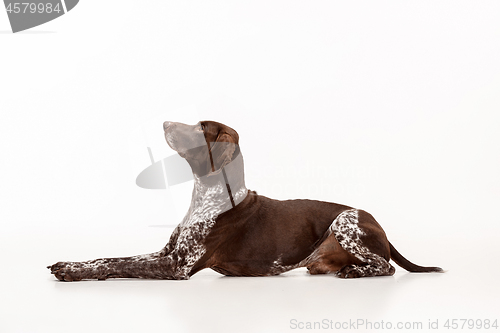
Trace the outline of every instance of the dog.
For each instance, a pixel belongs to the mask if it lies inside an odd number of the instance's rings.
[[[388,262],[392,260],[401,267],[411,272],[444,272],[440,267],[423,267],[412,263],[403,257],[388,240],[384,231],[374,217],[365,211],[334,203],[310,200],[273,200],[246,188],[244,178],[244,166],[237,132],[228,126],[214,121],[202,121],[194,125],[170,122],[163,124],[167,144],[189,163],[193,173],[194,186],[190,208],[182,221],[174,230],[167,245],[158,252],[130,257],[98,259],[82,262],[59,262],[48,267],[59,281],[76,281],[90,279],[104,280],[110,278],[133,278],[186,280],[202,269],[208,268],[227,276],[272,276],[300,267],[306,267],[310,274],[334,274],[341,278],[353,278],[394,275],[396,269]]]

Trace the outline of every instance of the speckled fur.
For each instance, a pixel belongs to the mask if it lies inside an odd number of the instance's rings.
[[[364,231],[358,226],[358,210],[354,209],[343,212],[339,215],[332,224],[330,229],[341,246],[345,250],[366,264],[364,265],[347,265],[337,272],[337,276],[344,278],[362,277],[388,275],[394,274],[395,270],[393,266],[389,264],[386,260],[378,255],[373,253],[366,247],[362,243],[360,236],[365,235]]]
[[[282,262],[282,255],[280,255],[273,263],[271,266],[267,275],[271,276],[274,275],[278,275],[280,274],[296,268],[298,268],[304,266],[300,263],[293,265],[284,265]]]

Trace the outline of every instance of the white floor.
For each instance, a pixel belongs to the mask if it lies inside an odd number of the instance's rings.
[[[385,277],[345,280],[329,276],[311,276],[303,269],[291,271],[281,276],[260,278],[236,278],[224,277],[210,270],[200,272],[187,281],[162,281],[123,279],[102,281],[58,282],[45,267],[57,261],[68,260],[84,260],[98,257],[121,256],[155,251],[162,246],[172,229],[163,227],[149,227],[115,230],[48,230],[42,226],[27,225],[0,235],[2,254],[0,332],[272,332],[311,331],[310,326],[318,331],[333,331],[336,325],[343,325],[340,331],[367,331],[365,324],[379,330],[420,324],[424,332],[437,321],[441,331],[448,319],[488,319],[492,321],[499,317],[498,302],[500,294],[497,279],[500,272],[496,259],[500,254],[492,236],[490,242],[483,240],[477,242],[454,238],[447,242],[429,239],[424,242],[427,246],[435,248],[436,255],[419,250],[423,242],[412,239],[403,246],[400,239],[396,240],[402,253],[417,263],[442,266],[448,271],[443,274],[410,274],[399,268],[393,277]]]

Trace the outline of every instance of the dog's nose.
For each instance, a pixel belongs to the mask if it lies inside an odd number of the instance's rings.
[[[171,122],[167,121],[166,120],[163,124],[163,125],[164,130],[168,130],[167,129],[171,124]]]

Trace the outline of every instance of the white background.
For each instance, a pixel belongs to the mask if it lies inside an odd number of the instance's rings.
[[[2,250],[0,332],[127,331],[197,332],[228,331],[268,332],[295,331],[289,320],[311,321],[371,318],[375,321],[421,321],[438,320],[441,327],[448,318],[498,319],[498,206],[500,195],[499,156],[500,66],[500,3],[495,1],[369,1],[365,2],[305,1],[200,2],[184,1],[148,2],[83,0],[70,12],[52,22],[12,35],[6,12],[0,9],[0,224],[0,246]],[[183,282],[122,280],[101,282],[59,283],[44,267],[61,260],[78,260],[153,252],[161,248],[189,202],[189,183],[165,191],[140,189],[134,179],[149,164],[148,145],[157,160],[173,153],[163,141],[162,121],[166,120],[194,123],[200,120],[216,120],[237,129],[245,160],[247,187],[276,199],[307,198],[336,202],[368,210],[381,223],[393,244],[409,259],[423,265],[439,265],[448,270],[445,274],[409,274],[399,267],[396,276],[346,281],[329,276],[311,277],[302,269],[274,278],[226,278],[206,270]]]

